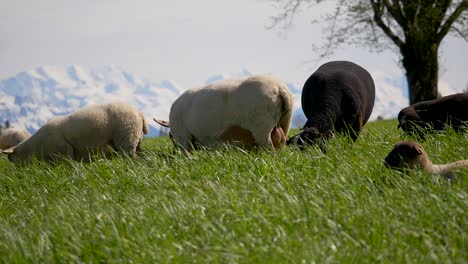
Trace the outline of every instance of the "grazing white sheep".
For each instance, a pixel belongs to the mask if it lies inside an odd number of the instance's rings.
[[[30,133],[24,130],[17,128],[8,128],[0,130],[0,150],[6,149],[10,148],[31,137]]]
[[[293,101],[292,96],[285,83],[272,77],[264,76],[255,76],[247,78],[224,80],[196,89],[189,90],[182,94],[172,105],[168,122],[156,120],[159,124],[171,127],[171,136],[175,144],[179,149],[190,150],[194,147],[202,146],[209,147],[222,143],[232,143],[237,144],[247,149],[258,147],[263,148],[278,149],[284,145],[290,126],[293,108]]]
[[[78,160],[87,159],[91,153],[109,145],[118,152],[123,152],[133,157],[140,147],[141,140],[144,134],[148,134],[148,126],[143,114],[127,104],[123,103],[112,103],[110,104],[98,105],[85,108],[69,115],[55,118],[50,121],[38,130],[33,136],[14,147],[4,150],[3,153],[8,155],[9,160],[16,164],[29,161],[34,156],[39,159],[48,161],[52,160],[58,156]]]

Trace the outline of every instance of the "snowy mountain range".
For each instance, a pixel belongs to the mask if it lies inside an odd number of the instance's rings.
[[[96,70],[90,70],[77,66],[71,66],[66,69],[47,66],[28,71],[19,73],[12,77],[0,82],[0,122],[7,120],[14,126],[26,129],[32,133],[34,132],[54,116],[68,114],[89,105],[118,101],[123,101],[131,104],[144,113],[150,124],[150,136],[157,136],[160,132],[160,128],[152,120],[153,115],[159,118],[168,118],[170,106],[183,90],[174,82],[170,81],[152,82],[138,78],[120,68],[113,66],[109,66]]]
[[[167,80],[156,82],[143,79],[116,66],[108,66],[98,69],[88,69],[78,66],[72,66],[65,68],[50,66],[44,66],[29,71],[21,72],[12,77],[0,81],[0,122],[2,123],[8,119],[13,126],[26,129],[32,134],[45,123],[55,116],[68,114],[86,106],[101,103],[116,101],[123,101],[131,104],[144,113],[148,120],[151,127],[149,136],[157,136],[165,132],[151,120],[153,116],[162,119],[168,119],[170,107],[174,100],[186,89],[191,87],[180,87],[176,82]],[[401,77],[390,76],[384,73],[371,73],[376,84],[376,99],[373,113],[371,119],[375,119],[379,116],[386,118],[396,117],[400,109],[408,105],[408,101],[405,84]],[[305,118],[302,112],[300,101],[302,83],[286,82],[294,96],[296,108],[293,119],[293,127],[301,127],[305,122]],[[244,70],[239,73],[233,74],[219,74],[209,77],[205,83],[209,83],[227,78],[253,75],[250,71]]]

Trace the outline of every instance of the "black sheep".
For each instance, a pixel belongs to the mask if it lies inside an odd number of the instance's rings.
[[[362,67],[354,63],[347,61],[333,61],[322,65],[309,78],[304,85],[301,98],[303,110],[307,118],[307,122],[299,133],[288,140],[288,144],[297,144],[301,146],[305,144],[312,144],[316,143],[320,140],[327,139],[335,132],[340,133],[348,133],[352,140],[356,141],[361,130],[370,117],[373,109],[375,98],[375,86],[371,75]]]
[[[464,128],[466,122],[468,122],[468,93],[460,93],[443,97],[433,100],[419,102],[402,109],[398,115],[398,119],[399,123],[398,127],[410,135],[415,133],[424,138],[424,133],[431,130],[442,130],[446,128],[446,126],[452,126],[455,130],[460,131]]]

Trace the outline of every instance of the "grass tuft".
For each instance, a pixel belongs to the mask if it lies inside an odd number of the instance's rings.
[[[264,151],[248,152],[228,146],[213,150],[196,151],[187,156],[174,150],[169,138],[144,139],[142,156],[136,159],[120,156],[109,159],[96,157],[92,163],[65,161],[52,165],[39,162],[18,169],[4,157],[0,159],[0,261],[5,263],[46,262],[258,262],[266,263],[291,262],[360,262],[420,263],[431,262],[466,262],[468,258],[468,220],[466,214],[468,207],[468,172],[460,171],[452,182],[418,171],[393,172],[383,166],[383,159],[390,151],[397,140],[410,138],[396,130],[396,121],[368,123],[357,142],[352,145],[347,137],[337,136],[328,142],[325,153],[315,146],[302,151],[290,146],[277,152]],[[460,135],[451,130],[427,136],[422,143],[434,163],[445,163],[468,157],[468,135]]]

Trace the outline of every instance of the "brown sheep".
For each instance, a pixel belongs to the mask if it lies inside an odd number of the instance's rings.
[[[460,160],[452,163],[446,164],[433,164],[429,158],[427,154],[423,148],[420,144],[412,141],[400,141],[395,144],[393,149],[387,156],[384,161],[386,166],[393,169],[405,169],[403,168],[411,169],[420,168],[429,173],[437,174],[442,176],[448,179],[452,179],[453,177],[452,173],[454,170],[463,168],[468,169],[468,160]]]

